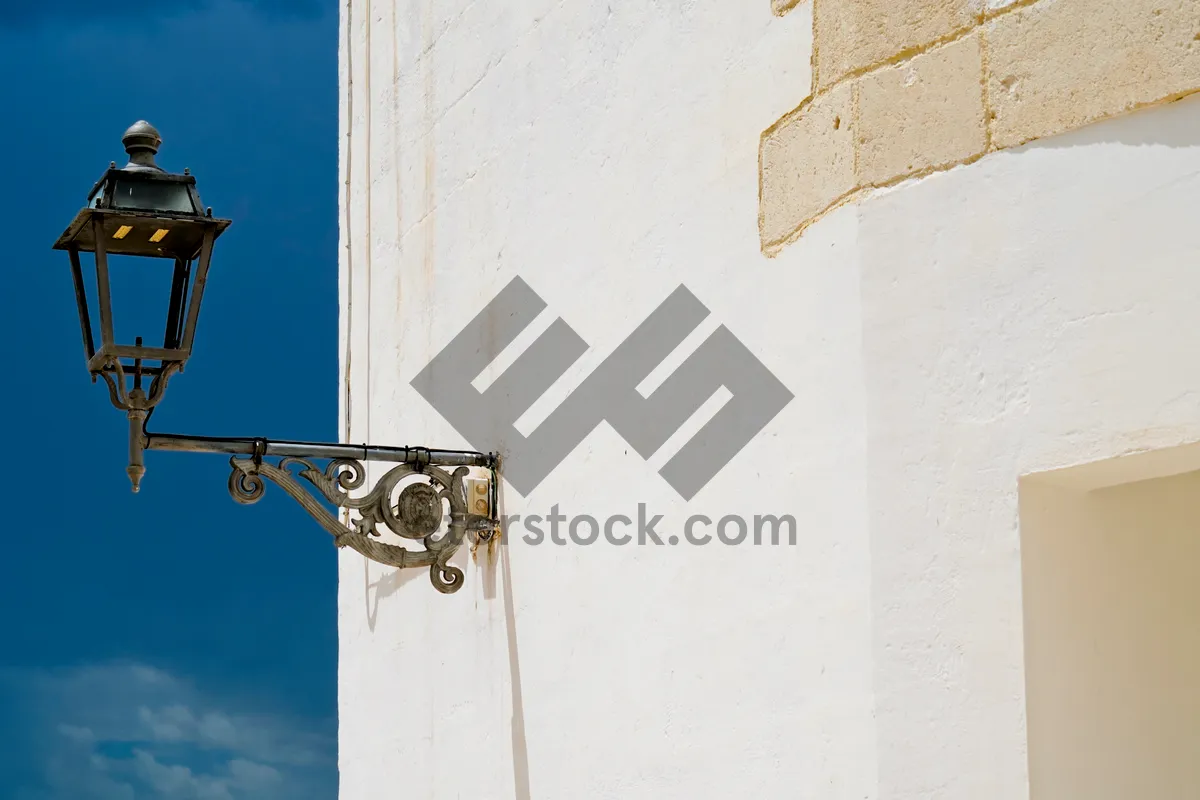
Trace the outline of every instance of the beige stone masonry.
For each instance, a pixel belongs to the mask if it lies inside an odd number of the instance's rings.
[[[838,82],[847,75],[891,59],[899,54],[915,51],[935,41],[969,29],[978,21],[978,14],[971,6],[977,0],[817,0],[814,9],[814,68],[816,88],[823,88]]]
[[[991,20],[985,27],[989,51],[988,91],[991,99],[993,144],[1000,149],[1069,130],[1200,88],[1200,3],[1193,0],[1047,0]]]
[[[1179,99],[1200,90],[1200,0],[864,0],[815,0],[813,95],[763,133],[760,149],[760,235],[764,253],[773,255],[824,213],[870,190],[975,161],[988,153],[1061,133],[1138,108]],[[775,13],[785,13],[795,2],[773,0]]]
[[[788,197],[789,203],[762,204],[761,234],[769,240],[784,238],[795,228],[795,215],[812,216],[821,213],[833,198],[841,197],[855,189],[855,87],[846,84],[819,97],[810,105],[793,112],[794,116],[763,137],[760,152],[761,190],[763,197]]]
[[[986,147],[983,89],[979,77],[982,67],[981,37],[976,34],[921,55],[901,64],[865,75],[859,83],[859,126],[857,184],[864,185],[884,184],[895,178],[957,164],[983,151]]]

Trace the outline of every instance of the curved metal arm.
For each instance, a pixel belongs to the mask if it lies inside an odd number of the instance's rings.
[[[162,397],[169,379],[182,365],[165,363],[145,393],[137,365],[132,390],[128,386],[126,372],[118,359],[107,359],[99,373],[107,383],[112,404],[128,414],[130,436],[128,473],[135,493],[145,473],[144,454],[145,449],[232,454],[229,492],[236,502],[252,505],[264,495],[267,480],[277,485],[296,501],[332,536],[337,547],[348,547],[381,564],[403,568],[428,568],[433,586],[443,593],[454,593],[463,585],[463,571],[448,563],[468,536],[487,542],[498,532],[497,501],[499,459],[496,455],[470,451],[266,440],[261,438],[217,438],[148,433],[145,422]],[[466,483],[472,467],[489,469],[488,514],[469,514]],[[349,494],[365,484],[366,472],[363,462],[395,463],[364,496],[353,497]],[[378,540],[384,531],[422,546],[418,551]],[[343,523],[322,504],[321,499],[350,512],[349,525]],[[331,459],[323,470],[313,459]],[[263,461],[266,456],[280,457],[276,464]]]
[[[263,439],[214,438],[135,432],[130,427],[139,449],[233,454],[228,488],[235,502],[252,505],[264,495],[267,480],[280,487],[333,536],[336,547],[349,547],[377,563],[402,568],[428,568],[433,586],[443,593],[455,593],[463,583],[463,572],[448,563],[468,536],[487,542],[499,531],[496,497],[499,457],[472,451],[298,442],[274,442]],[[489,514],[469,514],[466,482],[473,466],[489,469]],[[367,460],[395,463],[364,496],[352,497],[350,493],[364,486]],[[418,551],[378,540],[386,532],[420,545]],[[321,499],[351,513],[347,526],[322,504]],[[275,465],[263,460],[268,454],[281,457]],[[312,460],[330,458],[323,470]]]

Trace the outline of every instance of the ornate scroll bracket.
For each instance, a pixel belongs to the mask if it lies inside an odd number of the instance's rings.
[[[129,421],[129,478],[136,493],[145,474],[144,453],[146,449],[231,454],[229,488],[232,498],[242,504],[255,503],[263,496],[267,481],[276,484],[304,508],[332,536],[337,547],[349,547],[377,563],[400,568],[428,567],[433,585],[442,593],[456,593],[464,581],[463,571],[449,563],[465,540],[488,541],[498,532],[498,456],[481,452],[405,447],[270,441],[263,439],[212,438],[148,433],[145,424],[162,398],[169,379],[183,367],[181,363],[167,362],[153,372],[148,388],[144,391],[141,361],[136,359],[131,376],[116,356],[102,361],[92,375],[104,378],[113,405],[126,413]],[[473,468],[489,470],[488,514],[469,513],[466,482]],[[365,461],[393,464],[366,494],[350,496],[366,483]],[[419,550],[381,540],[384,533],[415,544]],[[350,512],[348,525],[339,520],[324,503]],[[279,456],[275,464],[264,461],[264,456]],[[313,461],[330,459],[322,470]]]
[[[286,457],[273,464],[263,461],[261,447],[252,457],[231,457],[230,494],[237,503],[253,504],[263,497],[266,479],[277,485],[302,506],[333,537],[336,547],[349,547],[375,562],[401,568],[428,567],[434,588],[443,593],[454,593],[463,585],[463,571],[448,563],[469,535],[486,541],[494,535],[497,524],[492,517],[468,513],[465,481],[471,470],[463,465],[451,472],[424,462],[402,463],[389,469],[364,496],[353,497],[349,494],[365,484],[366,471],[359,459],[333,458],[323,470],[304,457]],[[418,544],[424,549],[414,550],[378,540],[384,532]],[[322,504],[318,497],[350,513],[350,526],[345,525]]]

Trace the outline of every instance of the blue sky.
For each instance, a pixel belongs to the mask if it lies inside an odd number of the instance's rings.
[[[124,163],[120,137],[127,126],[144,117],[165,137],[158,163],[173,171],[191,168],[205,203],[235,223],[217,245],[191,363],[173,382],[150,427],[160,432],[337,440],[337,13],[335,3],[310,0],[127,2],[0,0],[0,72],[5,75],[0,143],[6,166],[0,201],[5,230],[0,336],[11,350],[3,386],[10,493],[0,579],[0,797],[18,800],[210,800],[331,798],[336,788],[336,556],[328,536],[278,490],[250,508],[234,504],[226,492],[227,460],[217,456],[148,453],[142,493],[132,495],[125,472],[126,421],[86,374],[66,257],[50,248],[110,161]],[[136,286],[125,282],[126,303],[144,304]]]

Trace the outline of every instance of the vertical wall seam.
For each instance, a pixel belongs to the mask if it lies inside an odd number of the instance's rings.
[[[421,220],[424,224],[422,271],[425,283],[425,293],[432,300],[436,292],[435,270],[437,225],[435,212],[437,205],[436,191],[437,161],[436,129],[437,115],[435,96],[436,91],[434,37],[434,0],[427,0],[422,4],[423,14],[421,22],[423,50],[427,55],[419,61],[423,66],[424,114],[423,122],[424,138],[423,154],[424,158],[423,208]],[[432,348],[434,314],[425,314],[425,349]]]
[[[373,17],[371,0],[366,0],[365,27],[365,68],[364,90],[366,105],[364,112],[364,123],[366,131],[365,163],[366,188],[364,237],[366,249],[366,332],[365,336],[366,358],[365,380],[366,384],[366,420],[363,439],[366,443],[371,443],[373,394],[372,353],[371,344],[373,323],[372,308],[373,239],[372,234],[373,165],[372,160],[372,117],[373,99],[371,82],[373,59],[371,40]],[[368,485],[370,485],[370,463],[364,463]]]
[[[398,2],[392,2],[391,39],[392,61],[390,78],[392,93],[391,123],[392,127],[391,147],[392,151],[392,166],[395,173],[395,217],[396,221],[395,240],[396,320],[401,320],[403,309],[403,240],[402,233],[404,229],[403,204],[403,162],[401,157],[403,138],[403,131],[400,98],[400,71],[398,51],[398,29],[399,23]],[[399,343],[397,343],[396,364],[400,363]]]
[[[354,0],[346,0],[346,27],[345,40],[347,80],[346,95],[345,170],[343,191],[346,271],[346,292],[345,313],[346,337],[344,355],[343,393],[344,413],[342,437],[344,442],[349,442],[352,430],[352,394],[351,390],[353,323],[353,232],[352,228],[351,193],[353,166],[354,92],[354,61],[353,48]],[[349,524],[349,510],[343,510],[344,521]]]

